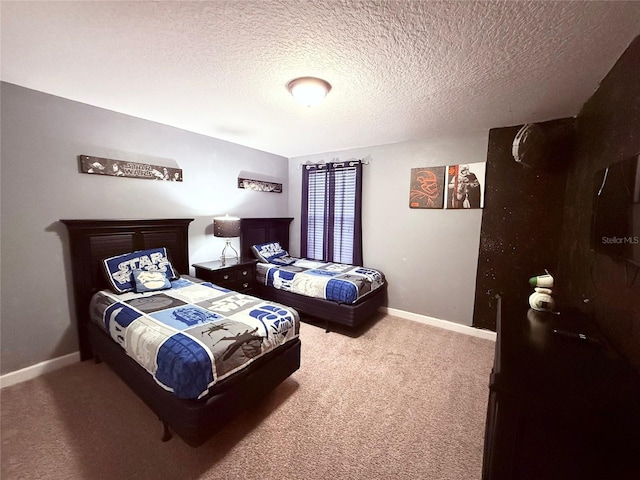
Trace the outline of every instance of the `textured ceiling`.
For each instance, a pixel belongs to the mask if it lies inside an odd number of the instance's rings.
[[[574,116],[634,38],[640,33],[640,2],[551,1],[515,2],[352,0],[299,1],[293,0],[239,0],[231,1],[139,1],[1,2],[2,80],[11,83],[289,157],[518,124]],[[308,109],[295,103],[284,86],[297,76],[320,76],[334,86],[322,105]]]

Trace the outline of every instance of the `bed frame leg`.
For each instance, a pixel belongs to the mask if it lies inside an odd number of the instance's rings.
[[[330,333],[329,322],[329,320],[325,320],[325,333]]]
[[[163,429],[164,429],[163,433],[162,442],[166,442],[172,439],[172,434],[167,423],[163,421],[162,420],[163,425]]]

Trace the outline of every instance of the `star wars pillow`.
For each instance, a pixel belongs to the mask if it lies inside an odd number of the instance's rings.
[[[270,242],[253,246],[251,248],[256,258],[266,263],[271,263],[279,265],[289,265],[295,262],[295,259],[289,255],[287,251],[282,248],[279,242]]]
[[[179,276],[174,270],[167,256],[166,248],[160,248],[136,251],[104,259],[103,264],[107,279],[112,289],[116,293],[123,293],[135,290],[135,281],[132,276],[133,270],[142,270],[151,272],[155,271],[160,272],[169,280],[177,279]]]
[[[160,290],[163,290],[171,288],[171,284],[169,280],[163,272],[142,270],[137,269],[132,271],[132,275],[134,282],[134,291],[138,293]]]

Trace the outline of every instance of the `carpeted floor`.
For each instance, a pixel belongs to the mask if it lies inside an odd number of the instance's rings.
[[[494,342],[382,314],[356,337],[338,332],[325,333],[320,326],[301,324],[302,368],[270,394],[259,407],[240,416],[201,447],[194,450],[177,437],[166,443],[161,442],[162,427],[157,418],[104,363],[83,362],[1,390],[1,479],[25,479],[183,479],[301,479],[421,479],[471,480],[480,478],[489,376],[493,360]]]

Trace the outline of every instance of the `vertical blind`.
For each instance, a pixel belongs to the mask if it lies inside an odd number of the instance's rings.
[[[302,253],[305,257],[319,260],[360,265],[362,261],[361,244],[361,211],[360,207],[361,191],[362,163],[358,161],[341,163],[333,163],[317,165],[305,165],[303,175],[303,194]]]

